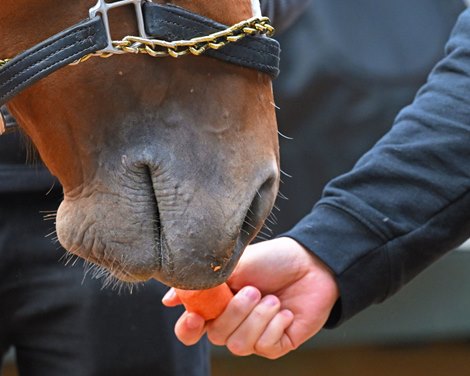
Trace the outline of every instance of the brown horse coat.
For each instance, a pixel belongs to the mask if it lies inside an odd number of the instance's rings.
[[[24,91],[9,103],[9,108],[36,146],[44,162],[64,186],[64,198],[57,215],[57,234],[62,245],[71,252],[105,267],[121,280],[134,281],[156,278],[167,284],[185,288],[203,288],[219,284],[229,276],[244,248],[260,229],[273,204],[279,181],[277,133],[270,76],[258,72],[205,57],[155,60],[146,56],[119,55],[108,59],[95,59],[60,70]],[[56,1],[52,0],[2,0],[0,11],[1,56],[13,56],[84,18],[93,0]],[[253,16],[253,2],[248,0],[234,1],[174,0],[175,4],[225,24],[232,24]],[[111,24],[114,38],[135,33],[134,12],[126,7],[113,10]]]

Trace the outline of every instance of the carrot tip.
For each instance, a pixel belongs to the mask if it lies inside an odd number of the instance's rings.
[[[217,318],[223,312],[234,295],[226,283],[224,283],[216,287],[204,290],[187,290],[175,289],[175,291],[188,312],[194,312],[201,316],[207,321]]]

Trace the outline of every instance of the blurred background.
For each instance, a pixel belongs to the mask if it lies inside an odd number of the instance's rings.
[[[281,165],[284,172],[280,195],[274,212],[278,224],[268,224],[274,236],[288,229],[309,212],[328,180],[350,169],[358,158],[366,151],[390,128],[397,113],[412,100],[434,65],[444,55],[444,45],[459,14],[465,8],[462,0],[396,0],[392,2],[381,0],[315,0],[302,16],[287,32],[278,36],[283,48],[281,75],[275,83],[281,146]],[[264,360],[257,357],[237,358],[218,348],[213,349],[213,375],[312,375],[333,376],[402,375],[470,375],[470,243],[467,243],[432,266],[383,305],[371,307],[337,329],[324,331],[293,353],[277,361]],[[12,362],[14,356],[11,352],[2,372],[5,376],[17,375]]]

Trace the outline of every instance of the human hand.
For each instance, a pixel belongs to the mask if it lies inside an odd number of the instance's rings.
[[[233,291],[238,291],[223,313],[217,319],[206,322],[198,314],[185,312],[176,323],[175,332],[179,340],[187,345],[195,344],[206,332],[210,341],[216,345],[225,345],[234,354],[240,356],[255,354],[272,359],[279,358],[299,346],[319,331],[325,323],[339,295],[339,291],[332,273],[325,264],[291,238],[279,238],[249,246],[245,251],[232,275],[227,282]],[[172,288],[162,301],[167,306],[177,306],[180,302]]]

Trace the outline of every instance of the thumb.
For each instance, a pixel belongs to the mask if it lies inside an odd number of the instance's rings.
[[[289,238],[278,238],[260,242],[247,247],[241,257],[237,266],[228,281],[229,286],[236,292],[246,285],[251,285],[256,287],[264,293],[276,291],[294,280],[298,279],[299,275],[302,275],[305,268],[305,260],[307,252],[295,241]]]
[[[262,270],[262,267],[258,258],[259,253],[257,252],[261,247],[258,245],[249,245],[245,250],[237,265],[227,281],[227,283],[233,291],[237,292],[245,286],[250,285],[256,284],[258,282],[260,270]]]
[[[174,307],[183,303],[181,301],[175,292],[174,288],[170,288],[167,292],[162,299],[163,306],[164,305],[168,307]]]

